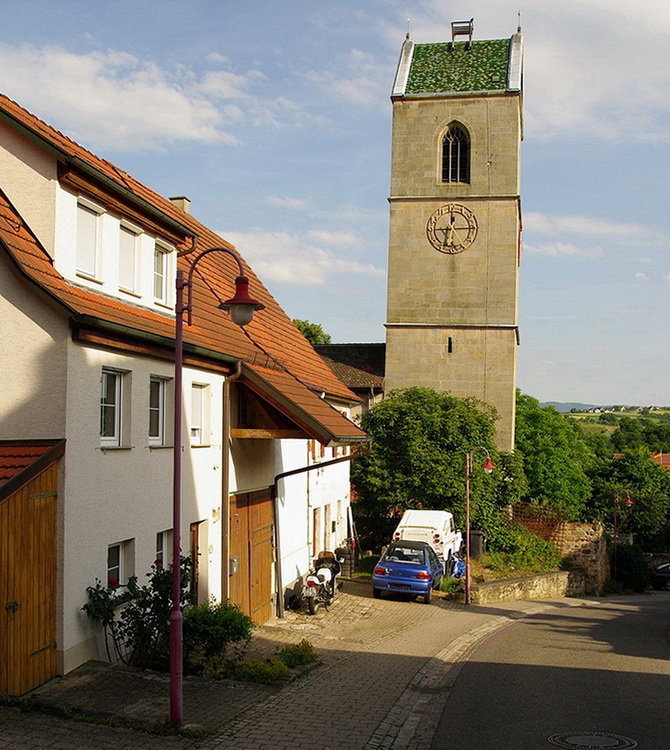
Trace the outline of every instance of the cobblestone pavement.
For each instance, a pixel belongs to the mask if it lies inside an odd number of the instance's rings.
[[[332,607],[312,617],[302,612],[287,612],[285,620],[274,620],[255,631],[249,657],[269,657],[286,644],[308,639],[318,651],[320,662],[280,690],[260,685],[245,685],[190,679],[184,682],[185,722],[202,726],[208,736],[161,735],[110,724],[115,720],[147,731],[163,723],[167,712],[167,677],[101,666],[87,666],[36,690],[29,698],[53,710],[98,717],[102,723],[94,724],[13,707],[0,707],[0,749],[33,750],[47,748],[111,750],[169,748],[257,750],[341,750],[416,749],[429,746],[442,706],[463,659],[480,639],[518,617],[552,606],[567,606],[570,599],[547,602],[518,602],[482,607],[467,607],[437,597],[430,606],[401,599],[372,599],[369,584],[347,581]]]

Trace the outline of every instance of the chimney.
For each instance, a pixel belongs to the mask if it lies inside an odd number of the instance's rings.
[[[191,202],[189,198],[185,196],[178,196],[174,197],[170,197],[169,199],[172,204],[187,214],[190,214],[190,204]]]

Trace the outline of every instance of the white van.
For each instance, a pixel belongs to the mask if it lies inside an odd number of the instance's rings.
[[[461,533],[455,528],[453,516],[450,512],[437,510],[406,510],[393,535],[393,541],[407,540],[427,542],[435,551],[442,562],[446,573],[451,555],[460,551],[463,541]]]

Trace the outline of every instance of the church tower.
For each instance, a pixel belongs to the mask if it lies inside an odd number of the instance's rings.
[[[520,144],[522,137],[522,40],[520,30],[509,39],[472,41],[473,21],[452,23],[452,42],[416,44],[408,37],[404,43],[392,93],[393,115],[385,390],[422,385],[459,396],[473,396],[494,406],[498,412],[496,443],[501,450],[513,450],[516,388],[518,266],[520,250]]]

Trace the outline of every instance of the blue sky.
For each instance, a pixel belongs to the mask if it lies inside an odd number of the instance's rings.
[[[520,291],[519,388],[539,399],[596,403],[669,404],[670,190],[670,3],[664,0],[631,3],[615,0],[478,0],[470,2],[371,0],[296,0],[282,4],[265,0],[142,0],[95,3],[70,0],[47,2],[5,0],[0,7],[0,90],[99,155],[109,159],[164,195],[188,195],[195,216],[235,244],[291,316],[319,322],[336,342],[384,341],[391,112],[389,94],[406,28],[417,43],[450,39],[450,21],[475,17],[475,39],[502,38],[515,33],[519,9],[525,41],[525,138],[522,148],[522,199],[524,238]]]

